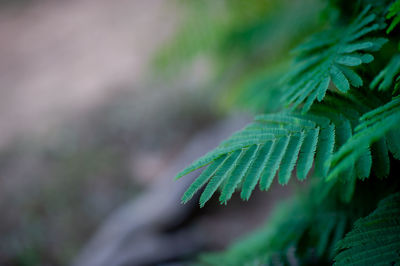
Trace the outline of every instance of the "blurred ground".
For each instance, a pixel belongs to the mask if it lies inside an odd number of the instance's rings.
[[[158,0],[142,1],[125,1],[87,0],[59,1],[31,0],[5,4],[0,12],[0,32],[1,36],[0,49],[0,73],[1,87],[0,124],[1,130],[0,143],[4,143],[17,132],[30,130],[42,131],[52,126],[64,116],[73,116],[92,109],[120,90],[128,87],[135,90],[139,89],[147,69],[150,56],[171,31],[176,18],[170,10],[172,6]]]
[[[0,265],[65,265],[75,256],[107,214],[148,185],[151,180],[180,149],[191,132],[212,121],[213,115],[196,90],[186,91],[194,82],[186,79],[178,86],[166,86],[147,74],[149,63],[152,55],[173,29],[177,16],[172,4],[157,0],[129,1],[84,0],[66,1],[27,1],[1,2],[0,17],[0,130],[0,230]]]

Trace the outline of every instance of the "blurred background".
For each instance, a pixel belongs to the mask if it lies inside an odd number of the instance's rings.
[[[193,1],[129,0],[108,1],[104,0],[0,0],[0,265],[184,265],[200,252],[220,249],[263,222],[275,200],[283,197],[291,190],[275,188],[271,193],[254,196],[247,204],[235,199],[227,206],[219,206],[215,200],[200,210],[196,204],[180,205],[180,196],[195,175],[173,182],[174,175],[192,161],[217,145],[219,141],[245,125],[254,113],[275,111],[280,109],[278,80],[289,66],[291,49],[309,34],[325,26],[333,14],[323,14],[325,4],[316,0],[250,0]]]

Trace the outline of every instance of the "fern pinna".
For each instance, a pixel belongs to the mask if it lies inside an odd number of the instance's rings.
[[[243,200],[248,200],[257,185],[262,190],[268,190],[275,179],[281,184],[287,184],[295,174],[299,180],[311,179],[308,188],[300,191],[293,201],[279,207],[264,227],[249,237],[243,239],[224,252],[207,254],[199,259],[205,265],[259,265],[325,263],[336,261],[336,265],[400,265],[399,190],[399,181],[394,178],[396,166],[400,157],[400,98],[398,94],[400,83],[400,56],[396,47],[399,41],[399,30],[396,26],[399,22],[400,1],[382,1],[369,4],[365,1],[357,1],[345,8],[342,1],[333,1],[329,7],[335,6],[339,12],[329,29],[313,35],[293,51],[297,56],[286,74],[273,86],[281,86],[283,103],[281,112],[256,116],[253,122],[221,143],[217,148],[195,161],[176,176],[180,178],[197,169],[203,168],[202,172],[189,187],[182,197],[183,204],[191,199],[201,190],[200,201],[201,208],[219,191],[219,202],[226,204],[238,189]],[[265,105],[272,99],[265,98]]]
[[[365,218],[361,218],[354,223],[354,227],[346,236],[346,237],[338,242],[336,248],[339,251],[335,258],[335,265],[398,265],[400,261],[400,193],[395,193],[383,199],[378,205],[377,209]]]
[[[307,111],[316,99],[320,101],[323,99],[328,88],[331,83],[340,91],[346,93],[350,88],[350,86],[359,87],[363,86],[363,79],[352,69],[363,64],[371,63],[374,59],[373,55],[370,52],[378,51],[387,40],[384,38],[377,38],[375,34],[370,35],[383,28],[384,24],[378,20],[376,15],[370,11],[370,7],[366,7],[361,13],[353,22],[345,28],[335,28],[312,36],[311,40],[299,46],[295,51],[299,53],[298,59],[291,72],[284,78],[287,79],[284,96],[291,105],[294,108],[303,103],[303,111]]]

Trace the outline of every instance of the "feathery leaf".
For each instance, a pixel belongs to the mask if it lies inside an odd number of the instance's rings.
[[[360,219],[355,222],[353,230],[348,233],[343,240],[339,241],[337,248],[339,252],[335,258],[336,263],[333,265],[397,265],[400,261],[400,192],[389,196],[380,202],[376,210],[366,217]]]
[[[296,114],[280,113],[278,114],[261,115],[256,117],[254,122],[224,141],[213,151],[204,156],[182,171],[178,176],[202,167],[206,163],[210,164],[188,189],[183,198],[182,202],[187,202],[202,186],[207,185],[200,198],[200,203],[202,207],[220,187],[222,191],[220,197],[221,203],[226,203],[231,197],[238,185],[242,183],[241,197],[247,201],[259,181],[261,190],[267,190],[279,171],[279,182],[284,185],[289,181],[296,163],[298,161],[297,171],[299,179],[304,179],[310,171],[316,151],[324,160],[330,159],[335,141],[334,136],[334,125],[330,124],[328,120],[322,117],[314,116],[302,117]],[[318,134],[327,130],[328,136]]]
[[[322,101],[329,86],[330,82],[341,92],[347,92],[350,88],[350,86],[359,87],[363,85],[363,79],[352,69],[362,64],[370,63],[375,58],[368,52],[377,51],[387,40],[383,38],[368,38],[369,34],[383,28],[385,25],[377,20],[377,16],[370,11],[370,7],[367,7],[346,29],[334,29],[317,34],[308,42],[299,46],[295,51],[299,53],[299,62],[295,65],[294,70],[287,75],[285,79],[287,84],[284,99],[293,108],[303,104],[303,112],[307,112],[312,104],[315,100]]]
[[[400,117],[400,96],[397,96],[388,103],[373,110],[363,115],[360,119],[361,123],[356,128],[356,132],[333,156],[331,162],[332,168],[328,178],[336,176],[345,169],[354,164],[357,159],[366,155],[372,146],[373,168],[377,176],[386,176],[389,171],[389,167],[388,148],[397,157],[399,153],[398,146],[398,142],[394,136],[390,134],[390,141],[386,140],[385,136],[389,133],[393,134],[394,130],[399,129]],[[370,169],[370,163],[368,160],[365,165]],[[367,177],[367,173],[364,173],[360,176]]]
[[[373,89],[377,89],[380,91],[387,91],[387,90],[392,88],[393,81],[397,84],[394,87],[393,93],[397,92],[400,86],[400,84],[396,78],[398,78],[400,73],[400,54],[396,54],[390,61],[386,67],[378,74],[370,84],[370,88]]]
[[[390,6],[389,11],[386,17],[388,18],[386,19],[393,19],[386,32],[389,33],[400,23],[400,0],[397,0]]]

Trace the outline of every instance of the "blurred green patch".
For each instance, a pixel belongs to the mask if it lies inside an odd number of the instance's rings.
[[[279,85],[278,76],[284,72],[290,57],[287,56],[290,50],[311,33],[326,26],[329,22],[329,16],[320,12],[326,8],[326,2],[316,0],[286,1],[273,0],[269,1],[256,0],[246,1],[207,1],[180,1],[181,20],[176,33],[155,57],[154,64],[156,70],[166,76],[172,78],[180,75],[187,67],[199,60],[206,60],[212,73],[208,85],[204,86],[209,95],[219,94],[213,99],[219,99],[218,106],[224,110],[228,110],[234,106],[249,108],[253,111],[269,111],[279,109],[278,89]],[[262,102],[269,101],[265,98],[270,98],[271,105],[267,106],[260,106]]]

